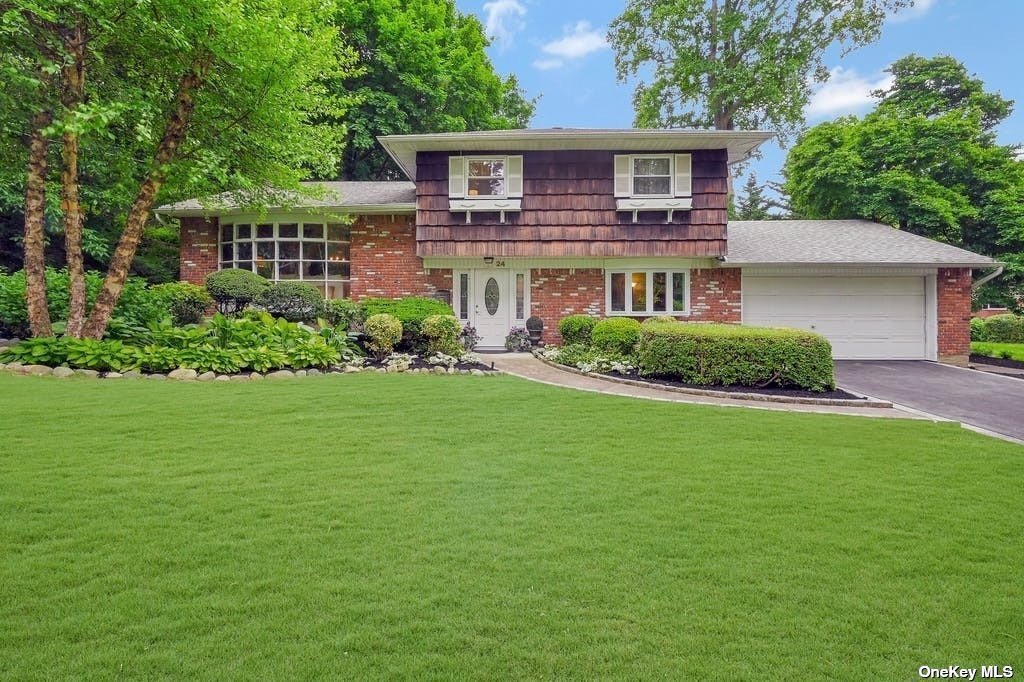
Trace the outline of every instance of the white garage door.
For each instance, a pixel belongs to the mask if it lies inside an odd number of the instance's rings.
[[[825,336],[832,344],[834,357],[846,359],[926,359],[925,278],[920,276],[869,277],[785,276],[743,275],[743,324],[761,326],[778,326],[812,330]]]

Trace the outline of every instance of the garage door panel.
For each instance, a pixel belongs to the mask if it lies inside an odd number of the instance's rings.
[[[829,339],[833,347],[833,355],[838,358],[863,359],[920,359],[926,356],[926,327],[924,278],[919,276],[904,277],[745,276],[743,286],[744,322],[749,325],[788,327],[815,331]]]

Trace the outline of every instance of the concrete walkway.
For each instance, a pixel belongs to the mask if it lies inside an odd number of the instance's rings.
[[[489,353],[481,355],[484,360],[493,363],[495,368],[514,376],[546,384],[579,390],[619,396],[661,401],[794,412],[833,414],[867,417],[921,419],[918,415],[895,408],[844,407],[838,406],[789,403],[776,403],[689,395],[659,389],[655,387],[643,387],[616,383],[557,369],[546,364],[527,353]]]

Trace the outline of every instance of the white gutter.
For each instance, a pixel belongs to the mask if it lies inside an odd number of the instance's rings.
[[[979,291],[980,287],[1002,274],[1004,270],[1004,265],[999,265],[991,272],[972,284],[972,292]]]

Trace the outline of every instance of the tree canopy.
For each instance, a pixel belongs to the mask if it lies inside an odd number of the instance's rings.
[[[337,21],[343,41],[357,51],[360,67],[334,82],[335,91],[350,94],[354,101],[335,121],[347,127],[346,149],[336,173],[342,180],[389,179],[404,177],[375,140],[377,135],[517,128],[526,127],[533,114],[535,102],[525,97],[514,75],[498,76],[485,50],[489,42],[477,17],[457,11],[454,0],[422,0],[412,3],[401,0],[351,0],[338,6]]]
[[[1024,164],[1015,159],[1016,147],[997,145],[992,129],[1012,111],[1013,103],[994,93],[986,92],[980,80],[969,75],[964,65],[949,57],[923,58],[912,54],[889,67],[895,79],[893,85],[881,93],[877,108],[862,118],[850,116],[815,126],[799,137],[784,165],[785,187],[795,211],[810,218],[866,218],[975,251],[1015,262],[1024,250]]]
[[[614,50],[619,81],[640,76],[634,95],[635,125],[642,127],[697,127],[721,129],[772,129],[784,140],[799,128],[814,84],[826,81],[830,74],[823,61],[824,50],[838,44],[847,52],[877,39],[887,14],[909,4],[911,0],[859,0],[853,3],[830,0],[630,0],[624,12],[610,25],[609,38]]]

